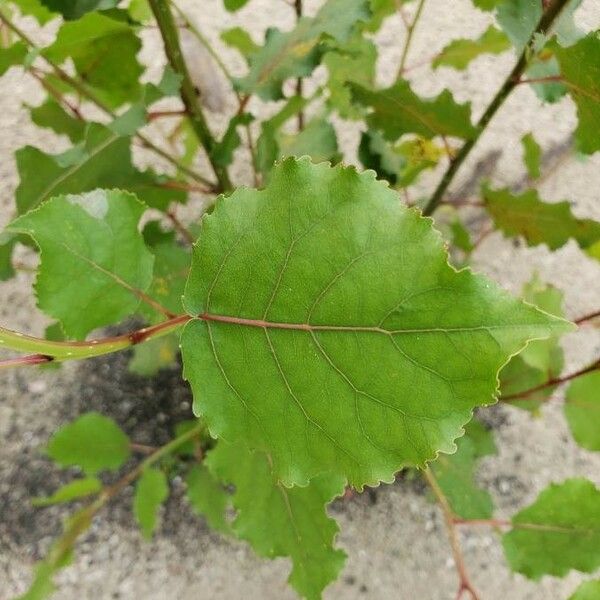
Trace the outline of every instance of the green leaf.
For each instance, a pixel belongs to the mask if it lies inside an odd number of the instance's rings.
[[[513,529],[504,535],[502,541],[506,557],[512,570],[523,574],[530,579],[538,579],[543,575],[564,576],[572,569],[584,572],[592,572],[600,566],[600,492],[591,481],[575,477],[560,484],[552,484],[541,493],[533,504],[514,515],[512,519]]]
[[[311,120],[300,133],[292,135],[280,133],[277,138],[279,148],[278,158],[285,156],[310,156],[314,162],[321,162],[325,161],[338,162],[341,158],[338,148],[336,133],[328,119],[318,117]]]
[[[322,61],[329,73],[327,85],[329,90],[328,103],[344,118],[360,118],[361,112],[357,107],[353,106],[351,92],[347,84],[351,82],[360,84],[366,87],[371,87],[375,79],[375,68],[377,56],[377,49],[373,42],[356,33],[347,43],[334,45],[331,50],[326,52]]]
[[[432,63],[434,70],[440,66],[445,66],[452,67],[458,70],[462,70],[466,69],[470,62],[479,56],[486,53],[499,54],[510,49],[510,43],[505,34],[491,25],[478,39],[465,39],[455,40],[445,47]]]
[[[234,152],[238,148],[242,141],[237,131],[240,126],[248,125],[253,119],[252,115],[246,113],[235,115],[230,121],[228,127],[221,140],[213,148],[211,155],[215,163],[223,167],[229,166],[233,161]]]
[[[97,493],[102,489],[102,483],[96,477],[87,477],[89,478],[77,479],[61,487],[49,497],[40,497],[31,499],[33,506],[42,507],[61,503],[65,503]]]
[[[391,480],[402,466],[423,464],[440,452],[450,452],[475,406],[493,403],[499,368],[528,341],[571,326],[510,297],[487,280],[466,270],[457,272],[448,265],[443,243],[430,221],[399,203],[397,195],[368,172],[288,159],[274,167],[268,186],[262,191],[241,189],[218,201],[212,213],[204,217],[184,298],[185,309],[194,317],[181,334],[185,373],[193,389],[195,414],[205,416],[211,434],[270,453],[276,477],[286,485],[306,485],[311,478],[326,471],[346,477],[355,488]]]
[[[542,151],[540,146],[531,133],[527,133],[521,140],[524,156],[524,160],[527,170],[528,175],[530,179],[536,179],[540,177],[541,173],[540,167],[541,163]]]
[[[431,463],[430,467],[452,510],[459,517],[467,519],[487,519],[491,517],[493,512],[493,502],[489,492],[478,487],[474,479],[477,465],[477,459],[484,454],[489,454],[494,445],[492,434],[479,424],[475,429],[477,439],[473,440],[467,433],[457,441],[457,450],[454,454],[448,455],[441,454],[435,461]]]
[[[166,475],[160,469],[147,468],[143,472],[136,485],[133,503],[134,516],[140,527],[145,538],[150,539],[157,525],[158,515],[159,508],[168,497],[169,491]]]
[[[147,0],[131,0],[127,9],[132,19],[140,23],[147,23],[153,19],[153,14]]]
[[[283,97],[282,85],[288,78],[306,76],[310,74],[319,61],[322,51],[318,44],[323,36],[329,36],[340,42],[346,41],[350,36],[356,23],[367,19],[370,14],[367,0],[328,0],[313,18],[302,17],[294,30],[284,33],[276,29],[269,29],[266,36],[265,45],[256,53],[251,56],[249,73],[243,78],[236,80],[236,86],[240,91],[257,95],[264,100],[276,100]]]
[[[42,4],[47,7],[50,11],[61,14],[67,20],[78,19],[89,12],[109,9],[117,6],[119,0],[41,0]]]
[[[4,75],[11,66],[21,65],[24,61],[28,51],[28,49],[24,42],[18,41],[6,48],[0,47],[0,76]]]
[[[444,151],[432,141],[419,137],[404,141],[397,145],[393,145],[386,141],[380,133],[370,130],[363,133],[359,147],[359,159],[366,168],[375,170],[379,177],[388,181],[393,185],[400,187],[405,187],[411,184],[422,171],[435,167],[442,156]]]
[[[571,47],[563,48],[557,45],[554,50],[560,65],[560,73],[566,84],[570,94],[577,106],[578,124],[575,134],[578,150],[586,154],[591,154],[600,150],[600,35],[597,31],[589,34]]]
[[[600,580],[593,580],[582,583],[577,589],[574,594],[570,596],[568,600],[600,600]]]
[[[344,480],[337,476],[322,475],[312,480],[307,487],[286,488],[271,470],[268,456],[262,453],[250,453],[242,445],[228,444],[220,441],[215,449],[208,454],[206,461],[208,467],[217,477],[236,486],[232,502],[238,513],[232,525],[234,533],[240,538],[248,541],[259,555],[271,558],[282,556],[290,557],[294,565],[288,581],[300,595],[310,600],[320,599],[322,590],[336,578],[344,563],[346,553],[333,547],[338,528],[337,523],[326,515],[325,505],[344,492]]]
[[[116,188],[125,189],[133,192],[150,207],[165,210],[171,201],[182,201],[186,196],[181,191],[160,187],[167,181],[150,171],[139,171],[133,166],[131,156],[131,139],[120,135],[97,123],[90,123],[87,127],[85,138],[81,143],[64,153],[56,155],[47,154],[32,146],[26,146],[16,151],[16,159],[20,180],[16,193],[16,203],[19,214],[23,214],[53,196],[68,193],[74,194],[91,191],[97,188]]]
[[[474,5],[481,10],[486,11],[492,11],[499,3],[504,0],[472,0]]]
[[[54,433],[48,444],[47,452],[50,458],[62,467],[79,466],[86,474],[91,475],[103,470],[117,470],[130,456],[129,439],[113,420],[95,412],[89,412],[70,423],[63,426]]]
[[[116,108],[126,102],[138,100],[143,90],[138,79],[144,70],[137,60],[136,55],[141,48],[141,42],[130,25],[124,20],[119,20],[97,12],[91,12],[76,21],[65,22],[61,27],[53,44],[42,51],[43,55],[56,62],[62,63],[68,58],[72,59],[77,74],[102,97],[104,101]]]
[[[584,250],[600,240],[600,223],[589,219],[578,219],[572,214],[569,202],[544,203],[540,198],[537,191],[532,189],[520,194],[514,194],[507,189],[494,190],[484,185],[483,193],[486,209],[499,229],[507,236],[522,236],[529,246],[545,244],[553,251],[565,245],[571,239],[576,240],[580,247]]]
[[[383,90],[369,90],[358,85],[351,84],[354,99],[373,109],[366,119],[370,127],[381,131],[386,139],[394,141],[407,133],[414,133],[428,139],[439,135],[470,139],[475,135],[476,129],[471,123],[470,103],[460,104],[455,102],[451,93],[447,89],[435,98],[423,99],[416,95],[405,80],[400,80],[391,87]]]
[[[156,375],[161,369],[166,368],[174,364],[177,359],[179,348],[179,341],[177,336],[173,335],[169,335],[150,340],[142,344],[135,345],[133,348],[133,355],[128,365],[129,371],[138,375],[147,377]]]
[[[229,46],[237,50],[245,59],[247,63],[249,63],[253,55],[257,53],[260,48],[259,44],[256,44],[248,32],[240,27],[235,27],[221,32],[220,36],[223,42]]]
[[[558,62],[554,54],[544,51],[532,60],[526,72],[526,77],[530,79],[542,79],[550,77],[555,77],[560,75],[560,71]],[[566,95],[567,91],[566,85],[560,81],[550,80],[529,84],[539,98],[543,101],[549,103],[555,103]]]
[[[16,219],[9,227],[9,231],[29,234],[39,246],[42,256],[35,287],[39,308],[60,321],[67,336],[82,340],[93,329],[117,322],[135,311],[140,301],[140,292],[146,291],[152,280],[153,258],[138,230],[138,223],[146,207],[134,196],[126,192],[98,190],[77,196],[60,196],[46,202],[36,209]]]
[[[542,15],[542,2],[527,0],[500,0],[497,4],[496,17],[499,25],[506,34],[514,46],[517,52],[521,52],[529,40],[537,25]]]
[[[218,531],[225,532],[230,532],[230,526],[226,519],[226,510],[230,503],[230,496],[219,481],[205,465],[194,465],[190,470],[185,478],[187,489],[187,497],[194,511],[205,518],[210,527]]]
[[[600,451],[600,371],[595,371],[578,378],[571,383],[567,389],[564,410],[566,418],[574,438],[581,447],[593,451]]]
[[[52,12],[38,0],[10,0],[11,4],[18,7],[19,11],[24,15],[28,15],[34,17],[40,25],[44,25],[58,15]]]
[[[31,120],[39,127],[48,128],[59,134],[67,135],[72,142],[77,142],[83,139],[85,134],[86,123],[82,120],[71,117],[53,98],[47,98],[42,104],[36,107],[30,107]]]
[[[17,237],[3,232],[0,235],[0,281],[5,281],[12,278],[15,274],[12,262],[12,255],[14,247],[17,241]]]
[[[227,11],[234,12],[240,9],[248,3],[248,0],[224,0],[224,5]]]

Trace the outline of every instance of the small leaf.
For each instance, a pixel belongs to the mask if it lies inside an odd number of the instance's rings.
[[[568,600],[600,600],[600,580],[593,580],[591,581],[583,582],[577,589],[574,594],[570,596]]]
[[[566,401],[564,407],[565,416],[575,440],[581,447],[593,451],[600,451],[600,371],[595,371],[580,377],[573,381],[569,386],[566,393]]]
[[[234,12],[240,9],[248,3],[248,0],[224,0],[224,5],[227,11]]]
[[[457,451],[450,455],[441,454],[434,462],[430,463],[430,467],[439,485],[447,499],[454,513],[461,518],[470,519],[486,519],[491,517],[493,512],[493,502],[490,493],[477,487],[475,480],[475,472],[477,465],[477,459],[483,454],[488,454],[493,445],[493,439],[490,432],[485,432],[492,440],[486,440],[481,429],[476,429],[477,441],[471,439],[467,433],[457,440]],[[485,450],[480,454],[479,449]]]
[[[257,95],[264,100],[277,100],[283,97],[282,84],[289,78],[309,75],[320,60],[322,49],[318,46],[322,36],[329,36],[340,42],[346,41],[350,36],[356,23],[367,19],[370,14],[367,0],[328,0],[313,18],[303,17],[298,21],[296,28],[289,32],[284,33],[276,29],[269,29],[266,36],[265,45],[257,52],[251,56],[249,73],[243,78],[236,80],[236,85],[240,91]]]
[[[241,539],[248,541],[259,555],[271,558],[284,556],[292,558],[293,568],[288,582],[304,597],[310,600],[320,599],[322,590],[336,578],[344,563],[345,553],[333,546],[338,529],[337,523],[326,515],[325,506],[334,498],[342,494],[344,489],[344,481],[339,477],[324,475],[314,478],[307,487],[285,488],[272,473],[267,455],[260,453],[250,453],[241,445],[227,444],[221,440],[215,449],[210,452],[206,460],[208,468],[221,479],[234,485],[233,504],[238,513],[232,525],[234,533]]]
[[[28,49],[24,42],[18,41],[6,48],[0,47],[0,76],[4,75],[10,67],[20,65],[24,62]]]
[[[126,461],[130,454],[129,439],[113,420],[97,413],[91,412],[85,414],[74,421],[62,427],[54,433],[49,442],[47,452],[51,459],[62,467],[79,466],[87,475],[92,475],[102,470],[116,470]]]
[[[527,170],[528,175],[530,179],[536,179],[540,177],[541,173],[540,167],[541,163],[542,151],[540,146],[530,132],[521,139],[524,155],[524,160]]]
[[[44,25],[58,15],[52,12],[39,0],[10,0],[11,3],[17,6],[23,15],[29,15],[35,18],[40,25]]]
[[[248,32],[240,27],[235,27],[221,32],[220,36],[223,42],[229,46],[237,50],[245,59],[247,63],[250,63],[252,56],[257,53],[260,48],[259,44],[256,44]]]
[[[42,4],[54,13],[59,13],[67,20],[78,19],[89,12],[98,11],[114,8],[118,4],[119,0],[41,0]]]
[[[218,531],[225,532],[230,532],[230,526],[226,519],[226,510],[230,502],[230,496],[226,491],[218,479],[203,465],[194,465],[185,478],[187,489],[187,497],[191,505],[195,512],[205,517],[209,526]]]
[[[578,124],[575,134],[578,149],[585,154],[591,154],[600,150],[600,87],[600,33],[594,32],[589,34],[574,45],[568,48],[562,48],[556,44],[554,51],[560,64],[560,73],[566,84],[570,94],[577,106]]]
[[[530,579],[538,579],[543,575],[564,576],[572,569],[584,572],[592,572],[600,566],[600,492],[592,482],[576,477],[559,484],[552,484],[541,493],[533,504],[514,515],[512,519],[513,529],[504,535],[502,541],[506,557],[512,570],[523,574]]]
[[[311,120],[300,133],[292,135],[280,133],[277,138],[279,148],[278,159],[287,156],[310,156],[314,162],[320,162],[329,161],[333,163],[338,162],[341,157],[338,148],[337,139],[335,130],[331,124],[327,119],[318,117]]]
[[[542,15],[542,2],[527,0],[501,0],[497,2],[496,17],[499,25],[506,34],[514,46],[517,52],[521,52],[529,40],[537,25]]]
[[[213,436],[238,441],[270,454],[275,475],[286,485],[306,485],[310,479],[326,471],[346,478],[355,487],[391,480],[402,466],[421,465],[439,452],[454,452],[454,440],[471,417],[473,407],[493,403],[499,368],[531,339],[570,329],[569,325],[507,295],[483,277],[450,268],[441,238],[418,212],[402,206],[396,194],[369,173],[358,174],[354,169],[287,159],[273,169],[268,185],[261,191],[241,189],[218,201],[212,213],[204,217],[185,293],[184,306],[193,319],[185,326],[181,341],[186,376],[193,389],[195,414],[204,416]]]
[[[474,40],[470,39],[465,39],[455,40],[445,47],[437,57],[432,61],[432,67],[435,69],[441,66],[445,66],[452,67],[458,70],[462,70],[466,69],[470,62],[479,56],[486,53],[499,54],[510,49],[510,43],[505,34],[491,25],[480,37]]]
[[[62,63],[68,58],[72,59],[78,75],[101,96],[103,100],[115,108],[126,102],[139,100],[142,89],[138,79],[144,70],[135,57],[141,48],[141,42],[125,19],[116,19],[99,12],[91,12],[77,20],[64,23],[61,27],[53,44],[42,51],[43,55],[55,62]],[[62,6],[63,0],[56,0]]]
[[[84,121],[71,117],[53,98],[47,98],[44,103],[36,107],[31,107],[30,112],[32,120],[37,126],[52,129],[55,133],[67,135],[72,142],[77,142],[83,139],[85,133],[86,125]]]
[[[42,507],[61,503],[65,503],[97,493],[102,489],[102,484],[96,477],[89,477],[75,480],[61,487],[49,497],[40,497],[31,499],[33,506]]]
[[[570,204],[566,201],[551,203],[545,203],[540,199],[537,191],[532,189],[520,194],[514,194],[507,189],[493,190],[485,185],[483,192],[486,209],[499,229],[507,236],[522,236],[529,246],[545,244],[553,251],[566,244],[571,238],[576,240],[580,247],[584,250],[600,240],[600,223],[589,219],[578,219],[571,212]]]
[[[240,126],[248,125],[252,120],[252,116],[245,112],[244,114],[236,115],[230,120],[228,127],[221,140],[216,144],[211,152],[211,156],[215,163],[223,167],[229,166],[233,160],[234,153],[241,143],[241,139],[237,131]]]
[[[152,281],[153,257],[145,245],[138,228],[139,221],[146,207],[133,196],[127,192],[99,190],[78,196],[60,196],[46,202],[36,209],[16,219],[9,227],[9,231],[25,233],[31,236],[39,246],[42,256],[35,287],[39,308],[49,315],[61,321],[66,335],[81,340],[95,328],[118,322],[135,311],[140,302],[140,293],[146,290]]]
[[[367,122],[370,127],[381,131],[386,139],[394,141],[407,133],[415,133],[429,140],[438,135],[470,139],[475,135],[476,129],[471,123],[470,103],[462,104],[456,103],[451,93],[447,89],[435,98],[422,99],[413,92],[406,81],[400,80],[391,87],[383,90],[369,90],[358,85],[351,84],[354,99],[373,109],[367,117]]]
[[[133,503],[134,514],[145,538],[150,539],[157,525],[158,515],[158,511],[160,507],[167,498],[169,493],[169,489],[166,477],[163,471],[151,468],[147,468],[143,472],[136,485]]]

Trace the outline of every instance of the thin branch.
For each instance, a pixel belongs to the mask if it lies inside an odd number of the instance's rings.
[[[192,318],[187,315],[180,315],[155,325],[136,330],[122,335],[86,341],[57,342],[31,336],[0,327],[0,348],[6,348],[23,352],[34,352],[34,355],[0,362],[0,368],[38,364],[52,360],[61,361],[94,357],[115,352],[170,334]]]
[[[415,15],[411,23],[407,27],[407,37],[403,49],[400,61],[397,78],[400,79],[404,72],[408,54],[412,41],[414,31],[422,13],[425,2],[425,0],[419,0]]]
[[[149,4],[159,26],[166,55],[170,65],[175,72],[182,77],[180,92],[181,98],[188,114],[196,136],[205,150],[210,163],[219,183],[220,191],[232,190],[232,186],[227,169],[218,163],[214,158],[213,153],[217,143],[210,130],[201,107],[198,92],[191,79],[180,45],[178,31],[169,4],[169,0],[149,0]]]
[[[575,324],[580,325],[584,323],[586,323],[600,317],[600,309],[589,314],[584,315],[573,321]]]
[[[446,525],[454,559],[459,579],[459,585],[456,598],[458,600],[462,597],[464,592],[468,592],[471,596],[472,600],[479,600],[478,594],[470,580],[466,567],[460,544],[458,532],[455,525],[456,517],[450,506],[448,501],[437,481],[430,468],[426,467],[423,471],[424,476],[432,490],[442,510]]]
[[[563,77],[559,75],[549,76],[534,78],[520,78],[516,80],[516,85],[527,84],[543,83],[552,82],[562,82],[564,81]]]
[[[108,105],[83,83],[76,78],[71,76],[56,63],[43,54],[38,53],[52,69],[55,75],[62,81],[67,84],[82,97],[96,105],[100,109],[107,115],[114,119],[117,115]],[[142,143],[147,148],[174,166],[182,173],[193,179],[210,187],[211,189],[215,187],[215,184],[200,174],[181,163],[178,159],[156,145],[149,139],[138,131],[135,135]],[[0,10],[0,21],[13,31],[16,35],[32,49],[39,50],[38,46]],[[31,67],[23,67],[31,73]]]
[[[532,34],[516,64],[479,120],[476,127],[476,132],[472,139],[466,141],[450,164],[433,194],[423,208],[423,214],[428,217],[436,210],[459,169],[498,110],[503,104],[512,91],[516,87],[528,64],[531,47],[539,34],[545,34],[551,27],[569,0],[552,0],[552,2],[544,12],[535,30]]]
[[[296,17],[297,23],[302,17],[302,10],[303,12],[302,0],[294,0],[294,6]],[[301,108],[298,113],[297,118],[297,124],[298,132],[300,132],[304,129],[305,123],[304,112]],[[303,78],[298,76],[296,83],[296,95],[302,97],[303,95]]]
[[[600,370],[600,360],[596,360],[596,361],[580,370],[562,377],[557,378],[553,378],[542,384],[533,387],[518,393],[500,397],[500,401],[513,401],[526,400],[532,394],[539,391],[562,384],[594,371]]]
[[[166,215],[172,223],[174,227],[180,234],[187,243],[191,246],[195,243],[194,237],[190,231],[185,227],[177,217],[174,209],[170,209],[165,213]]]
[[[182,110],[171,110],[151,111],[147,113],[147,118],[150,122],[160,118],[185,116],[189,113],[183,108]]]

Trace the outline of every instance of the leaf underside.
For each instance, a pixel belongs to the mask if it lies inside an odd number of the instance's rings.
[[[268,187],[261,191],[241,189],[218,201],[213,213],[204,219],[184,297],[185,310],[198,318],[189,322],[182,335],[184,370],[194,392],[194,412],[205,417],[213,435],[240,442],[271,455],[275,476],[286,485],[306,485],[311,478],[325,472],[345,477],[355,487],[391,480],[403,465],[422,465],[441,451],[450,453],[474,407],[493,403],[499,368],[530,339],[544,337],[568,324],[515,300],[482,277],[449,267],[442,241],[429,220],[401,205],[395,193],[368,173],[358,174],[355,169],[312,164],[306,159],[287,159],[275,167]]]

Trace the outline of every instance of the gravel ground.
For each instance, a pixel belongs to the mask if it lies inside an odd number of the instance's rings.
[[[44,444],[54,429],[85,411],[97,410],[115,418],[138,443],[163,443],[172,424],[190,415],[190,394],[177,369],[167,370],[154,379],[142,379],[126,372],[126,356],[117,355],[64,366],[59,370],[18,370],[0,375],[0,600],[5,600],[26,589],[33,562],[41,556],[60,529],[64,508],[33,509],[27,498],[48,493],[70,477],[53,470],[43,455]],[[158,533],[151,543],[145,543],[132,523],[130,493],[123,494],[95,523],[78,548],[74,563],[58,576],[59,599],[189,599],[207,596],[215,600],[295,598],[285,582],[289,568],[286,560],[267,561],[256,558],[246,544],[234,542],[209,531],[202,520],[192,515],[182,499],[182,486],[176,482]],[[341,524],[340,544],[350,556],[339,581],[326,590],[325,598],[450,600],[455,597],[456,577],[441,516],[417,482],[401,481],[334,504],[331,511]],[[570,438],[562,412],[562,392],[557,392],[538,419],[504,406],[485,411],[495,428],[500,454],[484,460],[478,479],[493,495],[501,519],[533,500],[546,484],[577,474],[600,483],[600,456],[580,450]],[[543,248],[526,249],[493,233],[477,250],[474,269],[489,275],[515,293],[535,272],[564,290],[566,313],[572,318],[599,308],[600,282],[598,263],[586,259],[572,242],[552,255]],[[480,160],[496,151],[485,172],[496,184],[514,184],[523,177],[519,138],[530,129],[547,150],[566,140],[576,125],[574,106],[568,99],[543,109],[534,94],[523,86],[510,97],[461,173],[464,184]],[[0,108],[0,226],[9,220],[17,180],[13,152],[28,142],[54,152],[66,147],[66,141],[34,128],[22,103],[37,104],[42,96],[32,80],[13,69],[2,81]],[[463,532],[462,539],[467,564],[482,599],[555,600],[566,598],[582,578],[574,573],[562,580],[546,577],[536,584],[508,572],[497,536],[484,528]],[[479,57],[465,73],[441,69],[434,75],[423,67],[409,73],[417,92],[430,96],[449,86],[460,101],[471,99],[477,116],[510,69],[513,57]],[[442,48],[451,37],[479,35],[488,25],[488,16],[473,10],[467,0],[432,1],[426,4],[408,62],[415,64]],[[293,12],[282,0],[254,0],[234,17],[222,11],[220,0],[206,0],[205,5],[189,0],[180,4],[197,17],[207,35],[216,41],[218,30],[239,24],[250,28],[258,41],[267,25],[292,26]],[[545,180],[541,191],[548,200],[570,199],[578,216],[600,219],[600,156],[599,152],[585,161],[570,160]],[[47,322],[37,311],[31,296],[31,275],[22,271],[13,281],[0,284],[0,323],[39,335]],[[400,19],[390,19],[377,38],[382,54],[378,67],[380,84],[389,84],[395,75],[404,34]],[[588,363],[600,351],[600,330],[590,328],[564,338],[568,371]],[[587,30],[600,27],[600,4],[595,0],[584,0],[576,15],[577,24]],[[155,33],[149,32],[142,55],[153,75],[159,72],[162,61]],[[343,147],[354,145],[360,128],[337,124]],[[236,73],[244,71],[238,57],[223,48],[222,56]],[[249,175],[240,155],[234,174],[237,181],[248,182]],[[203,199],[194,198],[185,216],[196,215]],[[437,173],[426,179],[416,194],[430,190]],[[257,103],[250,108],[263,114],[274,111]],[[49,39],[50,29],[36,34],[40,40]],[[312,13],[319,2],[305,2]]]

